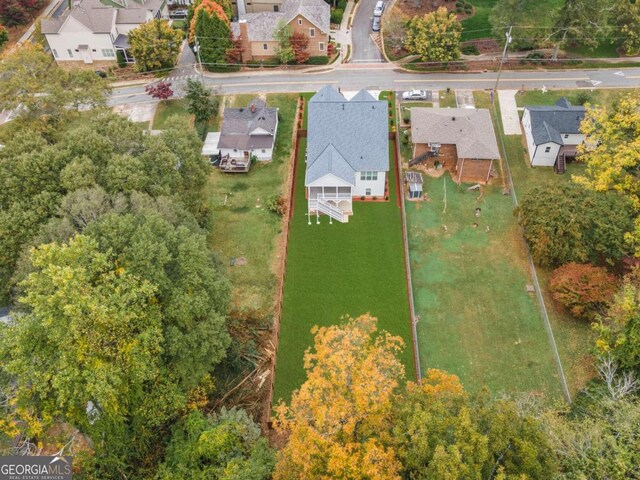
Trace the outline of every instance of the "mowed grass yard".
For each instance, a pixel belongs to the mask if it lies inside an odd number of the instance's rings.
[[[274,400],[289,400],[291,393],[303,383],[305,376],[303,365],[304,351],[314,343],[310,331],[314,325],[326,326],[339,323],[346,314],[353,317],[368,313],[379,319],[379,327],[403,338],[406,345],[402,357],[408,378],[414,379],[413,354],[402,241],[401,210],[397,203],[395,169],[390,160],[389,182],[390,200],[386,202],[353,202],[354,214],[345,225],[335,221],[330,225],[327,216],[321,216],[319,226],[314,216],[309,226],[304,187],[306,138],[299,142],[299,162],[296,175],[294,207],[289,242],[283,307],[276,370]]]
[[[415,306],[420,319],[417,327],[422,369],[439,368],[459,375],[468,391],[477,391],[486,385],[494,394],[535,391],[557,398],[562,394],[552,353],[539,313],[535,298],[525,290],[531,282],[526,259],[525,246],[512,212],[513,208],[510,197],[502,194],[500,185],[484,187],[482,193],[467,190],[468,185],[457,186],[446,173],[438,179],[425,177],[425,190],[430,200],[421,203],[407,202],[407,215]],[[481,208],[481,217],[476,217],[475,208]]]
[[[259,321],[268,321],[272,318],[275,293],[277,281],[276,270],[278,263],[276,245],[282,229],[282,218],[265,208],[266,199],[271,195],[284,193],[287,167],[290,159],[292,131],[296,108],[297,94],[276,94],[267,96],[267,105],[279,108],[279,121],[273,162],[255,164],[248,174],[225,174],[213,168],[206,187],[206,193],[212,213],[212,230],[210,238],[211,248],[218,253],[226,274],[232,283],[232,307]],[[244,96],[225,98],[225,106],[245,106],[250,99]],[[242,266],[230,266],[231,258],[245,257],[247,264]]]
[[[572,394],[584,387],[595,374],[591,355],[594,339],[593,332],[589,324],[575,319],[552,299],[547,287],[551,269],[536,267],[550,323],[552,328],[569,389]],[[571,181],[571,176],[582,174],[585,165],[578,163],[572,163],[567,166],[567,172],[563,175],[555,175],[552,168],[532,167],[528,164],[528,158],[523,137],[519,135],[502,135],[518,200],[522,201],[526,194],[534,188],[561,184]],[[576,90],[554,90],[544,94],[539,91],[532,91],[516,96],[517,103],[552,105],[559,98],[563,96],[570,98],[576,94]],[[610,105],[621,94],[622,90],[608,89],[590,91],[594,104]],[[490,105],[489,95],[485,92],[475,92],[476,105],[486,108]],[[500,115],[499,102],[496,102],[498,118]]]

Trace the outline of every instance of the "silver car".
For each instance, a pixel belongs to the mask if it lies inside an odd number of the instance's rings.
[[[372,30],[375,32],[379,32],[381,27],[381,23],[380,18],[382,18],[378,16],[374,16],[373,19],[372,26]]]
[[[402,94],[402,99],[405,100],[426,100],[428,97],[427,92],[423,90],[409,90],[411,91],[407,91]]]

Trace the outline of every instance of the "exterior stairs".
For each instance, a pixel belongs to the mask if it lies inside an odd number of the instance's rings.
[[[428,158],[433,157],[435,156],[435,152],[428,151],[416,157],[409,162],[409,166],[413,166],[427,160]]]
[[[348,223],[348,215],[344,215],[343,211],[331,205],[327,202],[321,199],[317,199],[316,207],[318,212],[322,213],[342,223]]]
[[[566,158],[563,152],[558,157],[556,163],[554,167],[556,173],[561,174],[565,173],[566,169]]]

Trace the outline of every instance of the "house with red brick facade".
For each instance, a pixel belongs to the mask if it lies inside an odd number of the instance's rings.
[[[285,0],[277,11],[267,11],[255,13],[240,14],[237,22],[231,22],[231,29],[234,35],[242,41],[242,62],[269,59],[275,57],[279,43],[275,37],[276,32],[282,23],[289,25],[292,33],[301,32],[309,38],[308,50],[310,56],[326,56],[328,50],[330,18],[330,6],[323,0]]]

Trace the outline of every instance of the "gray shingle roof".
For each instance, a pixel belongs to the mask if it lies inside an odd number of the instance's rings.
[[[122,8],[116,1],[106,5],[99,0],[82,0],[70,10],[66,10],[58,19],[46,19],[42,21],[42,34],[56,34],[70,15],[94,33],[109,33],[115,18],[115,22],[119,24],[141,24],[154,17],[158,10],[162,8],[165,0],[149,0],[141,1],[129,0]]]
[[[561,134],[576,134],[580,133],[579,127],[586,113],[584,106],[572,106],[565,96],[558,100],[554,106],[525,106],[525,109],[529,111],[531,123],[531,127],[533,139],[536,145],[552,142],[561,145],[565,144]]]
[[[243,14],[239,16],[239,20],[246,20],[249,37],[249,41],[273,41],[275,32],[281,20],[287,24],[298,15],[302,15],[306,18],[323,32],[328,33],[330,20],[330,6],[323,0],[286,0],[281,6],[281,12],[264,12]],[[238,22],[231,22],[231,30],[236,36],[240,35],[240,30]]]
[[[327,174],[332,173],[355,185],[355,179],[351,172],[370,171],[389,171],[388,108],[387,101],[378,101],[368,94],[358,93],[356,101],[349,101],[331,86],[325,86],[308,103],[307,171],[305,184],[308,184]]]
[[[413,143],[426,144],[430,143],[451,144],[456,144],[457,153],[460,158],[477,159],[499,159],[500,155],[489,110],[485,109],[433,108],[419,108],[413,107],[411,111],[411,130]]]
[[[223,121],[220,138],[218,145],[219,148],[233,148],[241,150],[272,148],[274,144],[277,125],[277,120],[278,110],[275,108],[268,108],[265,102],[258,98],[254,98],[245,108],[225,108]],[[256,129],[268,132],[263,134],[255,133]],[[252,105],[256,107],[252,112]]]

